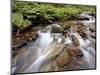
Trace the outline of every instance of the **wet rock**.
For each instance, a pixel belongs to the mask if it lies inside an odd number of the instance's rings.
[[[68,64],[71,60],[71,58],[66,47],[63,47],[64,49],[60,51],[60,53],[59,50],[61,48],[60,46],[58,50],[57,48],[57,52],[55,53],[50,54],[49,56],[53,55],[54,56],[55,56],[54,58],[52,57],[53,59],[52,60],[48,59],[50,60],[49,63],[46,64],[44,61],[44,67],[43,64],[41,70],[42,72],[47,71],[58,71],[62,69],[63,71],[64,66]],[[58,51],[59,53],[58,55]],[[56,56],[54,55],[56,54]],[[53,51],[54,51],[54,50],[53,49]]]
[[[71,59],[71,58],[67,50],[64,51],[60,54],[56,60],[58,67],[63,67],[69,63]]]
[[[95,39],[96,37],[96,33],[91,33],[91,35],[90,33],[91,37]]]
[[[83,52],[77,47],[71,47],[71,49],[70,47],[68,51],[69,53],[72,57],[83,57]]]
[[[52,25],[51,33],[61,33],[62,32],[62,28],[58,25],[54,25],[53,27]]]
[[[68,64],[65,66],[64,65],[64,69],[65,71],[72,70],[79,70],[80,69],[80,65],[84,63],[83,62],[81,59],[76,61],[74,60],[73,60]]]
[[[81,31],[79,34],[83,37],[86,37],[88,35],[86,33]]]
[[[64,67],[65,70],[76,70],[81,68],[79,67],[83,64],[82,57],[84,56],[82,51],[77,47],[71,47],[68,49],[69,54],[71,57],[71,59],[70,63],[69,63],[66,65]]]
[[[67,63],[69,61],[69,56],[67,56],[68,54],[64,51],[66,50],[62,48],[64,48],[64,45],[62,44],[59,45],[55,44],[53,46],[52,44],[49,50],[51,50],[51,53],[46,56],[46,58],[41,66],[41,70],[42,72],[47,71],[57,71],[58,69],[57,70],[58,66],[58,63],[60,64],[60,63],[63,64],[60,62],[66,62]],[[58,62],[57,64],[57,60]],[[68,59],[68,60],[67,60],[67,59]],[[65,61],[65,60],[66,60],[66,61]],[[65,64],[65,63],[64,63],[64,64]]]
[[[78,58],[83,57],[83,53],[80,49],[76,54],[77,59]]]
[[[51,62],[45,67],[46,71],[58,71],[70,70],[74,70],[79,69],[80,64],[82,64],[81,58],[83,57],[83,53],[82,52],[78,47],[74,47],[68,48],[65,47],[65,50],[61,53],[60,54],[60,55],[55,58],[54,61]],[[47,69],[48,69],[49,70],[47,70]],[[43,71],[42,70],[42,72],[43,72]]]
[[[91,25],[90,24],[89,29],[91,32],[96,32],[96,30],[95,25]]]
[[[17,50],[22,47],[26,45],[29,41],[34,41],[38,36],[38,34],[36,33],[32,36],[34,37],[28,37],[26,40],[24,37],[20,38],[22,37],[18,37],[16,40],[16,43],[18,39],[19,42],[13,45],[12,46],[12,50]]]
[[[76,56],[78,54],[79,56],[80,49],[77,47],[72,47],[68,49],[69,54],[72,56]]]
[[[77,32],[83,37],[87,37],[87,31],[86,26],[79,26]]]
[[[70,36],[72,37],[72,40],[75,46],[79,46],[80,44],[79,45],[79,41],[74,35]]]

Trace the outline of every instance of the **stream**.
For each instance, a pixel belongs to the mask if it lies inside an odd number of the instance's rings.
[[[52,62],[52,58],[53,58],[60,53],[65,45],[65,43],[69,47],[71,46],[73,41],[72,40],[71,35],[73,35],[78,39],[79,43],[79,44],[78,48],[82,51],[84,56],[83,55],[82,60],[83,64],[80,65],[79,69],[93,69],[97,66],[94,65],[96,64],[95,61],[96,60],[95,57],[96,56],[95,51],[95,46],[96,42],[94,37],[93,39],[90,34],[93,33],[89,31],[89,27],[94,25],[95,21],[95,18],[87,14],[81,14],[81,16],[86,16],[90,19],[88,20],[80,21],[78,22],[84,23],[85,27],[86,25],[88,30],[87,32],[88,34],[87,38],[83,38],[78,32],[71,32],[70,30],[69,37],[68,35],[65,39],[64,37],[64,43],[62,43],[63,39],[62,34],[60,33],[51,33],[51,31],[52,25],[50,25],[46,27],[43,29],[38,30],[37,32],[39,36],[35,41],[30,43],[27,47],[27,51],[24,52],[17,61],[15,65],[17,65],[12,68],[12,73],[19,73],[36,72],[40,72],[43,67],[43,63],[49,64],[47,63],[51,60]],[[55,49],[56,47],[57,51]]]

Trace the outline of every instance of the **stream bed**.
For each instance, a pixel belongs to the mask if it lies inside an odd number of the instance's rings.
[[[26,46],[25,46],[22,48],[21,49],[25,48],[27,50],[23,52],[12,67],[12,73],[19,73],[36,72],[40,72],[55,71],[74,70],[95,69],[96,67],[96,58],[95,60],[96,54],[96,39],[95,22],[95,18],[87,15],[88,14],[82,14],[80,15],[84,16],[86,15],[89,19],[90,20],[74,21],[75,25],[71,27],[70,28],[65,34],[59,33],[51,33],[52,27],[56,27],[63,28],[58,24],[52,24],[44,28],[37,31],[37,33],[39,36],[37,39]]]

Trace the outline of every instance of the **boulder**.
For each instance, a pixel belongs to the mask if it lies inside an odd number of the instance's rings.
[[[61,33],[62,31],[61,27],[56,26],[52,26],[51,33]]]
[[[58,67],[63,67],[69,63],[71,59],[71,58],[67,50],[64,51],[60,54],[56,60]]]

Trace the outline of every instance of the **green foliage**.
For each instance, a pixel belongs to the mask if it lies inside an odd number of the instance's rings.
[[[15,26],[13,27],[17,26],[17,28],[22,29],[26,27],[31,24],[31,21],[27,20],[29,19],[24,20],[23,17],[24,16],[20,13],[13,13],[12,16],[12,24]]]
[[[12,24],[15,25],[20,28],[21,27],[27,27],[27,25],[32,24],[30,23],[36,19],[43,21],[43,20],[47,21],[48,20],[65,20],[69,17],[73,15],[77,15],[78,14],[86,11],[86,12],[88,11],[94,14],[96,14],[95,11],[95,6],[90,6],[74,5],[68,5],[52,4],[38,3],[30,2],[16,1],[12,1]],[[25,17],[27,18],[24,18]]]
[[[21,27],[23,20],[23,15],[19,13],[12,13],[12,21],[13,25],[18,25],[16,26]]]

